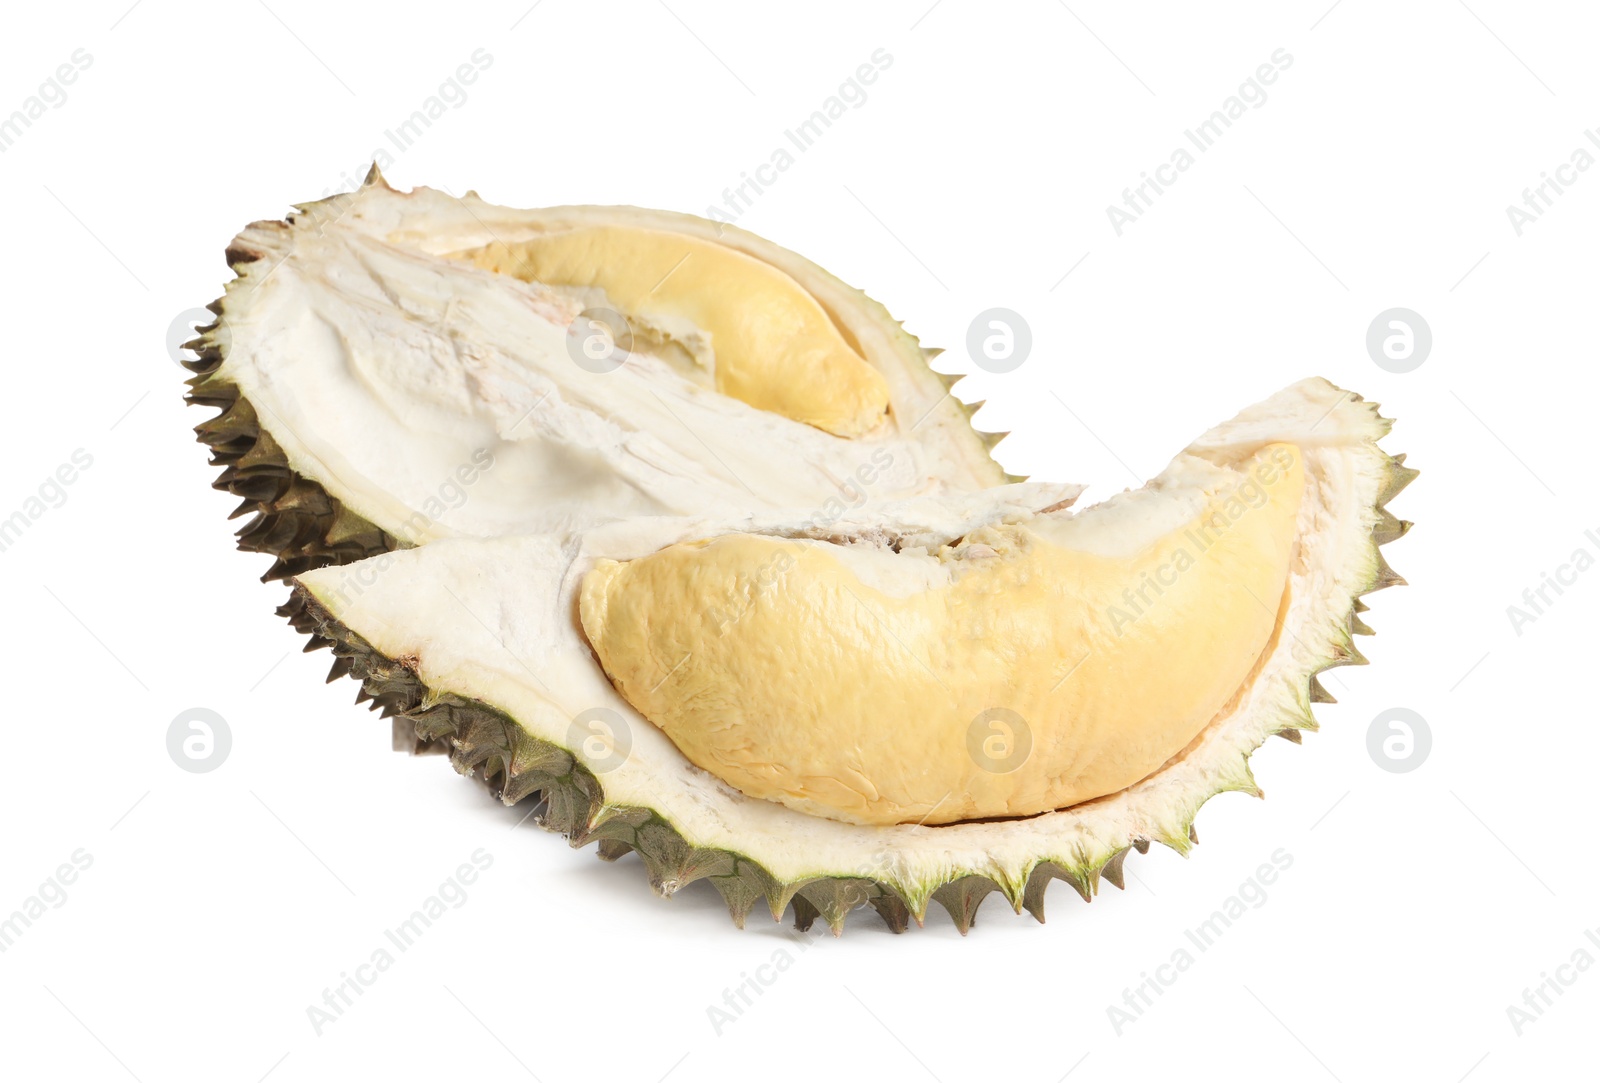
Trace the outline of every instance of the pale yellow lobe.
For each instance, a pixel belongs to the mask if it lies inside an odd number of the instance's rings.
[[[888,385],[882,375],[849,345],[821,305],[788,274],[754,257],[708,241],[666,231],[610,226],[575,228],[509,244],[500,242],[454,255],[481,268],[551,285],[600,289],[624,315],[688,338],[696,334],[710,341],[716,391],[749,404],[845,437],[859,436],[880,424],[889,406]],[[679,342],[693,355],[695,343]]]
[[[902,580],[878,590],[828,546],[755,535],[731,535],[667,549],[629,562],[604,561],[586,576],[580,594],[581,623],[603,666],[624,697],[698,765],[746,794],[837,819],[868,824],[930,823],[1037,814],[1117,792],[1148,776],[1181,752],[1244,686],[1273,639],[1292,559],[1305,477],[1298,448],[1276,443],[1240,465],[1237,483],[1209,494],[1202,513],[1135,554],[1119,558],[1063,547],[1027,524],[984,528],[939,554],[932,586],[907,591]]]

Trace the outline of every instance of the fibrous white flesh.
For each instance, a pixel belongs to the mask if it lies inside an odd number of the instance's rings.
[[[1356,596],[1378,585],[1383,568],[1372,535],[1394,467],[1375,442],[1389,427],[1371,406],[1319,379],[1298,383],[1202,436],[1144,491],[1114,499],[1112,514],[1158,522],[1172,518],[1161,497],[1198,463],[1233,464],[1276,442],[1295,444],[1302,453],[1307,479],[1279,634],[1251,680],[1178,758],[1154,774],[1106,798],[1027,819],[928,827],[849,825],[744,795],[690,764],[666,737],[618,696],[590,655],[573,614],[573,595],[582,576],[599,558],[627,559],[719,531],[712,520],[637,520],[599,528],[566,541],[550,536],[477,541],[451,540],[344,568],[312,572],[299,580],[330,613],[388,657],[414,659],[418,675],[431,689],[477,699],[506,712],[529,732],[568,749],[600,777],[608,803],[653,808],[693,845],[744,853],[781,879],[862,875],[890,884],[919,915],[936,886],[967,873],[990,877],[1018,903],[1031,870],[1045,860],[1069,869],[1094,869],[1136,839],[1154,838],[1186,851],[1192,814],[1212,795],[1229,789],[1256,791],[1246,758],[1270,733],[1311,726],[1306,686],[1312,673],[1351,653],[1348,616]],[[599,706],[626,720],[632,749],[618,766],[573,739],[573,716]],[[923,514],[912,526],[931,538],[971,529],[958,515]],[[750,531],[748,519],[724,521],[722,531]],[[762,529],[784,533],[779,516]]]
[[[630,515],[740,514],[759,508],[822,508],[858,486],[878,499],[988,487],[1005,480],[917,346],[877,305],[794,254],[742,231],[688,216],[623,207],[517,211],[425,189],[400,194],[378,180],[359,191],[306,206],[292,223],[258,223],[239,236],[233,248],[256,255],[229,287],[220,326],[206,337],[226,358],[211,380],[237,386],[296,472],[318,482],[347,507],[401,539],[419,544],[440,537],[567,531]],[[670,361],[641,350],[616,371],[594,373],[570,355],[568,330],[584,305],[574,294],[473,267],[445,254],[587,226],[616,226],[685,233],[765,262],[801,284],[888,384],[891,410],[885,422],[860,439],[845,440],[704,388]]]

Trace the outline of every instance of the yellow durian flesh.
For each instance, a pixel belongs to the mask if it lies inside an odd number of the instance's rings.
[[[583,579],[578,610],[586,636],[618,691],[694,763],[744,793],[833,819],[865,824],[940,823],[1039,814],[1115,793],[1158,771],[1188,746],[1239,692],[1271,645],[1288,582],[1305,482],[1302,454],[1293,444],[1264,446],[1205,491],[1193,515],[1131,553],[1092,543],[1094,509],[1067,528],[1046,519],[984,528],[933,555],[881,555],[880,561],[913,561],[914,575],[881,575],[837,546],[740,533],[677,546],[632,561],[602,561]]]
[[[822,306],[792,276],[764,261],[715,242],[669,231],[623,226],[584,226],[542,234],[524,241],[496,242],[452,255],[481,268],[548,285],[600,290],[625,317],[658,329],[699,362],[709,362],[716,392],[840,436],[855,438],[879,425],[889,407],[889,388],[883,376],[848,343]]]

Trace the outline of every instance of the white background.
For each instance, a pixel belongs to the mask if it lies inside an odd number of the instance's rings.
[[[1595,16],[1580,6],[1461,2],[1211,5],[860,3],[359,4],[115,2],[21,8],[0,37],[0,115],[18,106],[79,47],[93,58],[67,95],[0,154],[6,329],[0,518],[16,510],[80,447],[94,463],[0,560],[8,630],[0,917],[22,904],[79,848],[94,862],[0,958],[0,1073],[9,1078],[276,1080],[472,1075],[545,1081],[799,1079],[825,1072],[911,1080],[1196,1078],[1494,1080],[1590,1078],[1600,973],[1587,971],[1519,1035],[1506,1009],[1573,956],[1600,922],[1600,878],[1592,854],[1596,570],[1517,634],[1506,611],[1600,529],[1591,465],[1600,169],[1584,174],[1518,237],[1505,211],[1600,128]],[[1012,472],[1094,483],[1093,499],[1149,476],[1196,433],[1293,380],[1317,373],[1382,403],[1421,478],[1393,507],[1419,526],[1385,553],[1412,586],[1372,597],[1370,668],[1334,670],[1321,733],[1265,747],[1253,762],[1267,801],[1225,794],[1203,810],[1195,854],[1130,856],[1128,887],[1086,905],[1057,883],[1044,927],[991,897],[965,940],[939,912],[901,938],[858,913],[842,939],[804,938],[758,920],[739,933],[704,882],[661,902],[633,856],[611,866],[540,831],[435,760],[390,753],[387,730],[272,611],[286,590],[256,582],[268,559],[232,551],[229,496],[215,492],[166,340],[173,318],[221,292],[224,245],[244,224],[354,184],[385,137],[480,47],[493,65],[387,172],[398,187],[426,184],[518,206],[617,202],[704,213],[880,47],[893,66],[739,221],[870,291],[962,372],[968,322],[993,305],[1024,314],[1035,344],[1022,368],[962,383]],[[1268,94],[1119,238],[1105,212],[1280,47],[1294,58]],[[494,863],[453,910],[319,1036],[306,1012],[479,847]],[[1380,370],[1363,345],[1369,321],[1391,306],[1415,308],[1433,327],[1433,353],[1409,375]],[[232,726],[232,755],[212,774],[180,772],[165,750],[168,723],[191,706],[218,710]],[[1368,723],[1393,706],[1420,711],[1433,731],[1432,755],[1409,775],[1381,771],[1366,751]],[[1281,847],[1294,864],[1208,952],[1184,938]],[[1185,945],[1197,958],[1134,1023],[1114,1026],[1106,1010]],[[794,963],[719,1034],[706,1009],[781,952]]]

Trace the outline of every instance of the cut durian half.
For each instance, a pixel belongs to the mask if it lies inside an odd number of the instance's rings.
[[[226,470],[217,484],[245,498],[238,513],[257,512],[239,544],[278,556],[269,578],[446,537],[573,531],[636,515],[741,515],[760,508],[830,509],[854,502],[983,489],[1013,481],[988,456],[1001,434],[977,434],[968,423],[972,410],[946,393],[954,378],[933,372],[926,352],[881,306],[797,255],[743,230],[687,215],[622,206],[516,210],[424,188],[396,192],[374,170],[360,190],[298,207],[288,220],[253,223],[227,249],[237,277],[213,308],[219,319],[199,332],[190,400],[223,408],[197,430]]]
[[[1360,595],[1399,582],[1376,548],[1407,529],[1383,507],[1415,474],[1376,446],[1389,424],[1369,405],[1321,380],[1302,381],[1204,435],[1147,486],[1077,513],[1078,486],[1028,483],[1004,474],[987,455],[1000,435],[976,433],[924,350],[876,304],[798,256],[741,230],[684,215],[609,206],[518,211],[426,189],[397,193],[374,172],[362,188],[246,228],[227,252],[237,275],[197,342],[190,400],[221,408],[197,429],[251,521],[239,545],[277,558],[265,577],[295,580],[284,615],[337,655],[330,678],[352,674],[408,747],[445,747],[459,769],[486,777],[506,801],[538,800],[541,822],[610,859],[637,850],[662,895],[708,878],[740,924],[756,903],[840,930],[850,909],[869,904],[897,931],[938,901],[964,930],[992,891],[1043,920],[1044,888],[1059,877],[1087,898],[1153,839],[1186,852],[1196,810],[1216,792],[1257,791],[1246,760],[1266,736],[1312,729],[1318,670],[1359,661]]]
[[[1364,661],[1353,645],[1362,595],[1401,582],[1378,551],[1408,528],[1384,507],[1416,474],[1377,446],[1391,424],[1357,396],[1315,378],[1297,383],[1203,435],[1145,487],[1074,514],[1075,488],[1031,485],[869,502],[840,516],[775,509],[625,517],[576,529],[487,538],[457,537],[299,576],[284,615],[337,654],[332,674],[361,678],[362,694],[422,740],[443,741],[459,769],[486,776],[508,804],[538,795],[545,825],[612,858],[636,849],[662,895],[706,877],[740,924],[762,898],[777,918],[791,905],[802,928],[822,916],[837,933],[851,909],[869,904],[897,931],[939,902],[964,932],[991,891],[1042,920],[1045,888],[1062,878],[1089,900],[1103,877],[1121,887],[1124,855],[1155,841],[1187,853],[1197,810],[1218,792],[1259,792],[1247,759],[1268,736],[1316,728],[1310,704],[1331,701],[1315,680],[1320,670]],[[900,683],[867,690],[892,754],[953,792],[952,821],[855,743],[858,732],[817,706],[848,707],[812,658],[829,645],[851,680],[873,682],[872,652]],[[1033,733],[1029,758],[997,771],[966,743],[974,705],[1014,712]],[[1217,538],[1158,593],[1141,578],[1175,566],[1174,547],[1207,523]],[[832,604],[843,584],[864,602],[849,634],[795,606]],[[1209,665],[1227,678],[1175,711],[1170,689]],[[801,723],[824,727],[811,745],[794,736]],[[947,663],[930,656],[937,644],[958,644]],[[1065,689],[1070,708],[1053,714],[1051,697]]]

